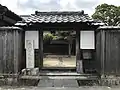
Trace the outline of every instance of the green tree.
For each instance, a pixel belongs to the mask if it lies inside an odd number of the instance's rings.
[[[120,25],[120,6],[109,5],[107,4],[102,4],[100,5],[99,5],[95,8],[95,12],[92,16],[93,19],[99,20],[107,24],[108,25],[117,26],[115,25]]]

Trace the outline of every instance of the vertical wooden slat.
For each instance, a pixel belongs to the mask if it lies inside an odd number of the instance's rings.
[[[40,59],[38,63],[40,68],[44,67],[43,66],[43,31],[41,30],[39,30],[39,53],[40,57],[39,55]]]
[[[17,39],[18,43],[18,64],[17,62],[18,66],[17,66],[18,68],[17,72],[19,72],[19,68],[22,66],[20,66],[21,58],[21,43],[22,45],[21,40],[21,35],[19,30],[16,30],[18,37],[18,41]]]
[[[16,66],[14,67],[14,72],[15,74],[18,73],[22,69],[23,66],[22,61],[23,60],[24,63],[24,59],[22,59],[23,58],[23,50],[25,49],[23,48],[23,43],[25,43],[23,41],[25,41],[22,39],[22,35],[23,33],[22,33],[23,31],[21,29],[16,29],[14,30],[14,33],[16,33],[14,38],[17,38],[15,39],[14,44],[15,47],[14,47],[15,49],[14,49],[14,55],[16,55],[16,58],[14,58],[14,60],[16,59],[16,61],[14,61],[15,63],[14,63],[14,66]],[[15,67],[17,67],[16,69]],[[15,57],[15,56],[14,56]]]
[[[105,64],[104,68],[105,68],[104,72],[107,73],[108,69],[107,71],[107,68],[109,64],[110,63],[106,61],[108,61],[110,57],[109,58],[110,54],[110,36],[109,32],[106,32],[105,38],[106,36],[105,40],[106,38],[105,47],[105,52],[106,50],[105,55],[105,61],[103,62],[105,62],[104,66]]]
[[[14,46],[13,39],[14,41],[13,34],[13,33],[11,29],[8,31],[7,32],[7,43],[6,47],[7,53],[7,57],[6,61],[7,65],[6,68],[7,66],[7,73],[11,73],[14,72],[14,67],[13,69],[14,63],[13,62],[14,58],[13,55],[14,51],[14,47],[12,46]]]
[[[96,58],[96,66],[95,64],[97,72],[100,73],[101,71],[101,59],[100,61],[101,56],[100,58],[101,46],[100,47],[101,43],[101,37],[100,39],[101,35],[101,34],[98,30],[98,32],[96,32],[96,56],[95,54]]]
[[[80,30],[76,31],[76,69],[78,73],[83,73],[83,67],[82,60],[80,60],[81,56],[80,51],[80,31],[78,31]]]
[[[113,39],[111,36],[112,36],[111,33],[112,32],[108,30],[106,33],[106,40],[107,46],[106,47],[106,51],[108,51],[108,53],[105,53],[105,54],[107,58],[108,59],[105,59],[106,64],[105,67],[105,71],[103,71],[107,74],[109,74],[110,71],[112,71],[112,67],[114,66],[111,66],[111,48],[112,50],[111,46]]]
[[[4,64],[3,57],[3,31],[0,31],[0,73],[3,73]]]
[[[14,41],[13,30],[11,30],[11,40],[8,42],[11,43],[11,58],[12,66],[15,64],[13,62],[14,58],[13,54],[14,52],[14,46],[13,48],[14,44]],[[12,71],[13,69],[14,71],[14,67],[12,67]]]
[[[105,70],[104,65],[104,60],[105,62],[104,57],[105,51],[104,53],[105,47],[105,31],[103,30],[101,30],[101,61],[102,65],[101,63],[102,74],[104,75],[105,72],[103,71]]]
[[[18,71],[18,33],[15,29],[14,31],[14,73],[17,73]]]
[[[7,69],[6,70],[7,63],[6,65],[7,54],[6,50],[7,38],[7,33],[8,32],[4,31],[4,35],[3,40],[4,41],[3,44],[3,56],[4,68],[4,72],[2,73],[6,73]]]
[[[22,31],[18,30],[17,29],[18,35],[18,70],[19,72],[22,68],[24,64],[22,64],[22,61],[24,61],[23,56],[23,47],[24,39],[22,39],[22,33],[23,35]],[[23,41],[22,42],[22,40],[23,40]]]

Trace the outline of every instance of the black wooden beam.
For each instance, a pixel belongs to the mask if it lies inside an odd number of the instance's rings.
[[[26,68],[26,55],[25,42],[25,31],[23,31],[22,34],[22,48],[23,48],[22,52],[23,56],[22,59],[22,63],[21,66],[22,64],[22,69]]]
[[[76,71],[79,73],[83,73],[83,69],[82,60],[79,59],[81,59],[80,46],[80,31],[77,30],[76,33]]]
[[[70,58],[71,56],[71,43],[69,41],[68,48],[68,52]]]
[[[39,32],[39,56],[40,58],[39,63],[38,63],[40,68],[44,67],[43,66],[43,31],[41,29]]]
[[[59,30],[64,30],[69,31],[67,30],[72,30],[77,27],[79,31],[80,30],[94,30],[98,28],[100,26],[90,25],[86,24],[88,23],[59,23],[61,24],[57,23],[50,23],[46,24],[48,23],[44,23],[38,24],[40,23],[36,23],[34,24],[30,24],[29,26],[29,24],[26,26],[19,26],[25,29],[23,30],[38,30],[36,29],[40,28],[45,31],[46,29],[46,31],[50,30],[48,31],[52,30],[50,31]]]

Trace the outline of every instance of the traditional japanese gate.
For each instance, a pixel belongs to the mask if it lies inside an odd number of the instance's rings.
[[[79,73],[83,73],[83,63],[86,62],[82,60],[84,59],[88,59],[88,60],[93,58],[92,54],[94,53],[95,47],[95,40],[94,29],[95,31],[97,27],[98,29],[99,24],[95,24],[97,25],[93,24],[96,23],[95,21],[89,18],[89,16],[82,11],[83,12],[36,12],[36,13],[29,16],[23,16],[21,17],[25,18],[25,22],[19,23],[17,25],[22,27],[25,31],[26,43],[25,47],[26,49],[26,54],[27,68],[31,68],[38,67],[42,68],[43,66],[43,31],[54,31],[58,30],[69,31],[74,30],[76,33],[76,71]],[[33,53],[35,49],[38,49],[39,57],[38,57],[39,59],[35,65],[34,66],[35,61],[34,58],[35,58]],[[90,36],[90,38],[85,38],[88,36]]]

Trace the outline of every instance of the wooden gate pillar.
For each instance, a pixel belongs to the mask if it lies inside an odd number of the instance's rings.
[[[39,59],[40,57],[39,62],[39,67],[42,68],[43,66],[43,31],[41,30],[39,30]]]
[[[79,59],[81,59],[80,46],[80,31],[78,29],[76,32],[76,69],[77,73],[83,73],[83,67],[82,60]]]

